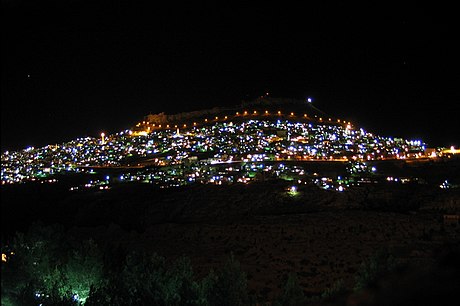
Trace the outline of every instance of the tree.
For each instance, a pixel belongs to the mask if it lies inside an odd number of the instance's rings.
[[[85,301],[89,294],[91,286],[97,286],[101,282],[103,265],[98,246],[92,241],[74,241],[72,237],[65,235],[62,226],[43,226],[35,223],[26,234],[17,233],[10,247],[14,254],[6,263],[2,264],[2,297],[14,301],[19,304],[44,303],[50,305],[62,305],[77,304]],[[71,241],[75,246],[71,248]]]
[[[5,264],[2,264],[2,298],[6,297],[20,304],[24,302],[28,303],[37,299],[41,296],[45,296],[54,289],[56,280],[60,278],[58,267],[63,260],[64,254],[59,247],[62,240],[62,228],[55,226],[50,226],[46,227],[39,224],[32,225],[27,233],[17,233],[9,247],[14,254]]]
[[[92,286],[99,286],[103,280],[103,267],[102,254],[101,252],[93,240],[88,240],[82,242],[77,249],[71,251],[62,272],[65,277],[62,283],[61,292],[71,292],[76,299],[84,303],[88,297]]]
[[[222,270],[217,273],[211,272],[205,280],[203,280],[206,285],[207,289],[205,294],[209,305],[232,306],[236,306],[247,305],[249,302],[249,298],[247,292],[247,281],[246,274],[241,271],[240,263],[234,258],[233,254],[231,254]]]
[[[373,285],[378,279],[380,277],[384,274],[394,270],[396,266],[396,262],[393,256],[385,249],[380,249],[371,257],[367,260],[362,263],[359,269],[356,274],[356,283],[354,289],[356,291],[358,291]]]
[[[290,273],[284,286],[282,294],[275,303],[283,306],[294,306],[303,305],[306,301],[303,291],[300,285],[299,285],[296,273]]]
[[[194,279],[192,267],[189,259],[185,257],[181,257],[173,264],[172,268],[167,271],[167,280],[164,291],[165,295],[166,304],[171,305],[199,305],[203,301],[200,297],[200,286]]]
[[[165,258],[154,254],[150,255],[145,253],[139,253],[133,252],[127,256],[122,269],[120,273],[115,272],[110,275],[106,284],[98,288],[93,288],[85,305],[111,305],[166,305],[205,305],[205,301],[201,297],[199,284],[194,281],[193,271],[189,259],[184,257],[180,258],[167,270]]]

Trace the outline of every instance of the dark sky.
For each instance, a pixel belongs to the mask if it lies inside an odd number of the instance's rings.
[[[237,104],[242,100],[269,92],[274,96],[298,98],[312,96],[318,108],[339,118],[348,118],[368,130],[385,136],[419,138],[431,145],[460,145],[457,123],[459,115],[460,55],[457,18],[452,7],[395,7],[389,6],[353,7],[343,4],[317,5],[287,6],[262,4],[258,6],[232,2],[202,6],[170,1],[165,5],[157,0],[142,6],[139,1],[24,1],[2,0],[1,95],[1,150],[63,142],[81,136],[97,136],[101,131],[116,132],[129,127],[147,114],[162,112],[170,113]]]

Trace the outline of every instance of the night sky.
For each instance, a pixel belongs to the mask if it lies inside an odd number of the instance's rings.
[[[430,145],[458,146],[460,142],[458,123],[459,114],[460,58],[458,23],[453,8],[412,7],[406,8],[388,6],[352,7],[345,5],[313,6],[305,2],[300,7],[261,4],[251,6],[229,2],[203,6],[169,2],[167,6],[156,0],[145,6],[136,1],[24,1],[2,0],[1,95],[1,151],[63,142],[82,136],[96,136],[103,132],[117,132],[130,127],[148,113],[189,111],[219,106],[233,106],[267,92],[276,97],[302,98],[313,97],[316,106],[332,116],[350,119],[367,130],[384,136],[405,137],[424,140]]]

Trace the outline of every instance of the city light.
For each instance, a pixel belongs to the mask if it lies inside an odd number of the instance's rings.
[[[157,123],[157,128],[150,130],[142,126],[137,129],[124,131],[108,136],[103,132],[100,139],[88,137],[76,139],[66,143],[38,148],[31,147],[21,151],[9,151],[2,153],[1,184],[13,184],[37,180],[48,183],[56,183],[54,175],[69,173],[97,173],[97,169],[122,167],[127,171],[118,176],[122,182],[136,181],[157,184],[164,187],[171,187],[194,183],[207,183],[226,184],[240,182],[248,183],[255,180],[262,174],[280,178],[295,176],[330,190],[340,190],[335,178],[326,184],[322,181],[315,182],[304,176],[306,172],[294,164],[278,165],[272,163],[321,161],[350,162],[357,164],[352,173],[377,173],[376,167],[358,166],[360,162],[377,160],[396,159],[406,160],[426,157],[437,158],[432,151],[425,151],[426,146],[421,140],[407,140],[377,136],[360,129],[355,129],[349,124],[345,126],[334,121],[323,123],[317,121],[295,120],[293,116],[294,112],[289,112],[291,120],[278,118],[274,119],[258,120],[253,117],[237,122],[214,121],[210,125],[198,126],[196,121],[191,124],[162,123],[167,129],[161,129],[162,124]],[[84,186],[73,186],[73,190],[95,187],[105,191],[107,182],[94,180]],[[211,167],[232,162],[232,170]],[[448,155],[458,150],[452,147],[441,152]],[[254,163],[249,168],[243,162]],[[179,126],[183,127],[182,133],[178,132]],[[204,155],[208,157],[202,160],[199,156]],[[135,164],[131,160],[134,155],[136,159]],[[172,124],[176,129],[168,129]],[[222,118],[230,118],[227,114]]]

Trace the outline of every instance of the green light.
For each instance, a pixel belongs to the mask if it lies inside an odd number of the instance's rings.
[[[287,193],[289,194],[287,195],[294,196],[292,197],[297,196],[300,194],[298,190],[297,186],[291,186],[288,191]]]

